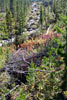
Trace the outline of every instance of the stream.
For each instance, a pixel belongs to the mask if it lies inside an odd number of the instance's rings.
[[[40,10],[39,5],[35,2],[33,3],[32,4],[30,16],[27,23],[27,29],[24,33],[23,31],[23,34],[29,34],[29,35],[37,31],[38,31],[38,29],[37,25],[39,21],[40,17]],[[4,44],[7,45],[5,44],[10,44],[14,42],[15,41],[15,37],[10,38],[12,39],[5,40],[1,40],[0,42],[0,46],[1,48]]]

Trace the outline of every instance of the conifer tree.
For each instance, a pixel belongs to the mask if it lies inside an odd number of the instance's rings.
[[[42,26],[44,22],[44,17],[43,6],[41,4],[40,11],[40,25]]]
[[[25,26],[25,15],[23,9],[21,9],[19,17],[19,33],[23,33]]]
[[[13,34],[14,34],[14,33],[15,29],[14,31],[15,25],[15,23],[13,18],[12,15],[11,11],[8,9],[7,8],[6,17],[6,23],[9,36]]]
[[[57,28],[58,32],[61,32],[62,33],[64,38],[63,39],[64,42],[62,43],[60,43],[58,51],[58,54],[61,55],[61,58],[62,56],[65,64],[64,73],[62,80],[63,78],[62,89],[63,91],[67,91],[67,16],[61,16],[61,21],[62,19],[65,25],[65,30],[64,31],[58,27]]]
[[[20,20],[19,19],[19,3],[20,2],[16,1],[16,21]]]
[[[14,0],[10,0],[10,10],[13,16],[14,16],[14,12],[13,3]]]
[[[49,0],[48,1],[48,21],[49,19],[49,13],[50,11]]]

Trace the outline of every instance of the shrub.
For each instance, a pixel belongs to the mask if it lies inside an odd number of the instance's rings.
[[[26,100],[26,94],[24,92],[23,87],[20,91],[19,96],[15,99],[18,100]]]

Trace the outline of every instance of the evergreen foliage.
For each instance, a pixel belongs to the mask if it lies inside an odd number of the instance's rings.
[[[6,23],[9,36],[15,33],[14,31],[15,29],[15,24],[14,19],[10,10],[7,10],[6,17]]]
[[[44,15],[43,6],[41,4],[40,11],[40,25],[42,26],[44,22]]]
[[[18,94],[15,90],[12,94],[12,90],[9,96],[13,96],[15,94],[14,93],[19,95],[15,95],[15,100],[67,100],[65,99],[67,96],[67,0],[0,0],[0,46],[1,46],[1,42],[5,40],[2,39],[8,39],[8,44],[4,43],[7,45],[3,45],[3,47],[0,47],[0,68],[3,67],[5,62],[9,65],[9,66],[6,71],[5,71],[6,73],[8,69],[8,75],[7,74],[6,77],[10,76],[10,78],[14,80],[11,80],[16,82],[12,83],[8,86],[7,87],[7,83],[2,83],[1,80],[3,81],[4,79],[4,81],[9,78],[5,78],[5,79],[0,78],[0,94],[3,98],[1,99],[5,100],[5,98],[3,94],[8,93],[10,90],[9,88],[11,88],[17,84],[21,83],[18,90]],[[26,83],[23,85],[27,88],[23,88],[22,84],[23,83],[19,81],[23,81],[23,76],[25,77]],[[17,62],[13,64],[12,60],[16,60]],[[33,7],[31,11],[30,12],[31,4],[34,8],[33,10]],[[12,40],[14,38],[15,36],[15,38],[14,42],[11,42],[10,39]],[[10,59],[9,58],[10,56],[8,55],[12,54],[12,52],[13,54]],[[29,19],[31,23],[31,24],[28,25]],[[20,70],[16,72],[15,73],[15,69]],[[9,81],[12,82],[9,80],[7,80],[7,81],[9,85]],[[3,64],[2,63],[2,59],[4,59]],[[15,83],[17,82],[13,79],[15,79],[19,82]],[[29,30],[31,30],[32,27],[33,32]],[[20,61],[18,62],[17,59],[22,61]],[[14,54],[13,51],[13,50],[11,49],[14,49]],[[16,65],[16,68],[13,67]],[[2,78],[3,77],[6,75],[3,76],[2,74]],[[34,31],[35,31],[37,32],[34,33]],[[1,72],[0,75],[1,78]],[[37,1],[37,6],[36,4]],[[34,18],[37,17],[39,18]],[[28,32],[29,34],[26,33]],[[13,46],[15,47],[10,47]],[[12,50],[11,52],[9,51]],[[17,79],[19,78],[20,80]],[[19,88],[22,87],[21,89]],[[47,29],[48,27],[48,31]],[[43,33],[44,31],[44,35]],[[14,57],[15,55],[15,59]],[[29,67],[28,65],[29,63]],[[22,67],[23,65],[23,69]],[[23,70],[23,74],[22,72]],[[4,88],[3,86],[4,84]]]
[[[62,56],[64,60],[65,66],[64,72],[63,81],[62,87],[63,91],[66,91],[67,89],[67,16],[61,16],[61,21],[62,19],[65,25],[64,28],[64,32],[61,28],[57,27],[57,31],[63,34],[63,43],[60,43],[58,50],[58,54]]]

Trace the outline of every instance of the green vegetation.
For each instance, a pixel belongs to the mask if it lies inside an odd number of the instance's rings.
[[[4,65],[7,60],[8,60],[11,55],[12,52],[14,48],[8,47],[10,46],[6,47],[8,46],[2,46],[4,47],[0,47],[0,69],[6,66],[4,66]]]
[[[21,88],[20,93],[19,98],[18,96],[16,100],[26,100],[26,95],[24,94],[24,90],[22,89]]]
[[[13,18],[12,15],[11,10],[10,12],[7,8],[6,17],[6,24],[8,32],[8,36],[11,36],[9,35],[16,33],[14,32],[15,28],[14,30],[15,26],[15,23]]]
[[[2,100],[50,100],[66,100],[67,98],[67,1],[65,0],[0,0],[0,97],[2,97]]]
[[[67,89],[67,83],[66,85],[67,81],[67,16],[61,16],[61,20],[63,20],[63,22],[65,25],[65,26],[64,30],[63,30],[58,27],[57,28],[58,31],[63,34],[63,43],[60,43],[58,50],[58,54],[62,56],[64,60],[65,66],[64,72],[63,81],[62,87],[63,91],[66,91]]]

